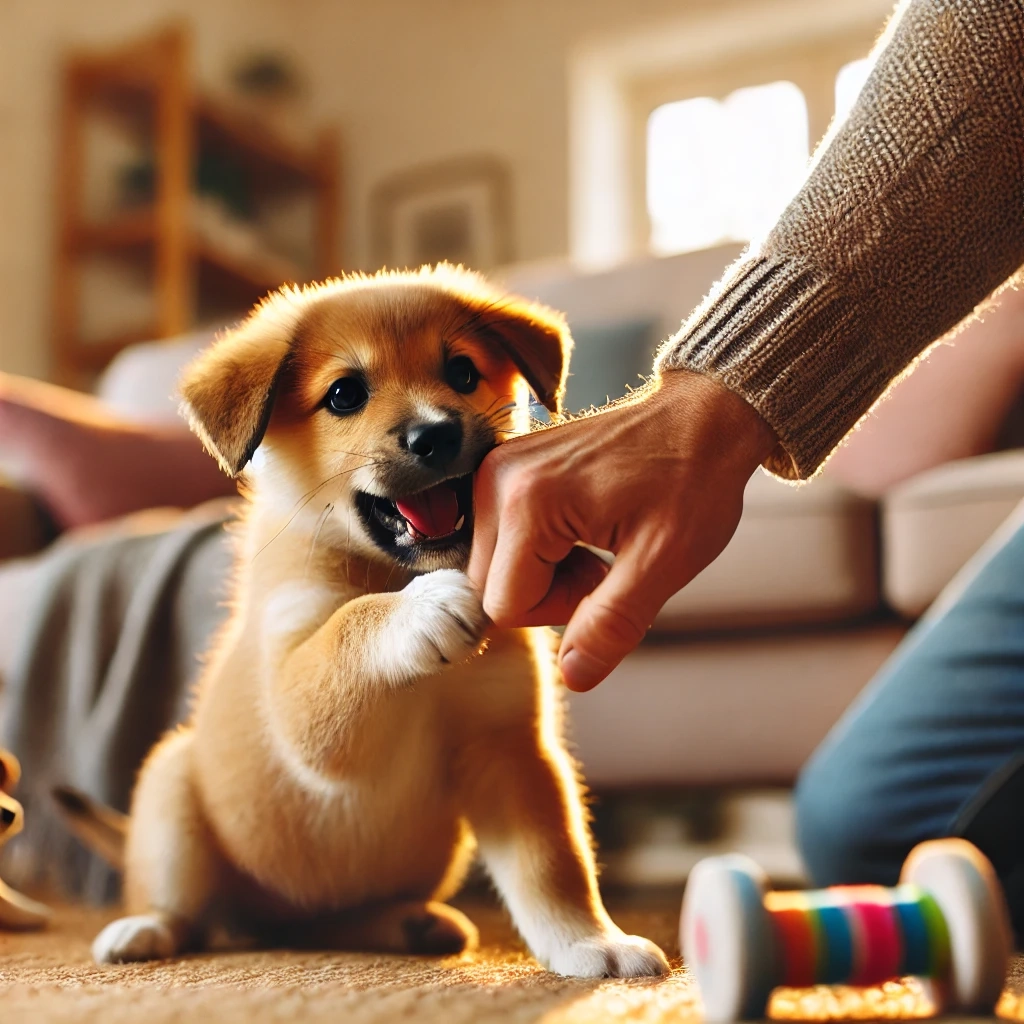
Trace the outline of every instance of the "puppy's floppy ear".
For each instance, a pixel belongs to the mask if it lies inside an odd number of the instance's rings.
[[[563,316],[550,308],[520,298],[509,298],[480,311],[478,324],[473,331],[489,342],[497,344],[518,369],[540,402],[551,412],[557,414],[561,411],[573,343],[568,326]]]
[[[237,476],[251,459],[262,440],[270,419],[277,385],[291,347],[296,318],[274,316],[273,303],[257,309],[243,324],[219,338],[185,369],[179,387],[183,400],[182,410],[191,427],[228,475]]]

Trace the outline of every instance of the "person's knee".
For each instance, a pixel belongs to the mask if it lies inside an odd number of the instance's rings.
[[[837,764],[835,760],[825,755],[812,760],[802,773],[795,792],[795,808],[797,840],[804,863],[814,884],[819,886],[866,883],[893,884],[898,876],[899,866],[886,851],[890,844],[882,802],[872,799],[865,789],[862,778]]]

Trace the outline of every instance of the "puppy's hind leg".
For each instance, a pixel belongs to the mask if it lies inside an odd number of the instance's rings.
[[[194,940],[214,892],[221,863],[208,829],[192,780],[192,733],[182,730],[168,735],[150,754],[141,771],[133,800],[126,856],[125,900],[129,915],[110,923],[97,937],[91,950],[98,964],[169,958],[183,951]]]
[[[478,930],[467,917],[456,909],[438,901],[418,901],[412,900],[358,907],[309,922],[293,924],[277,934],[277,944],[291,948],[365,951],[428,955],[449,955],[476,949],[478,942]]]

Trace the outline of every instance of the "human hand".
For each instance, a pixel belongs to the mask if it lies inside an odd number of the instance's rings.
[[[777,444],[774,433],[750,405],[709,378],[683,371],[670,371],[634,398],[601,412],[514,439],[490,452],[476,474],[474,539],[467,574],[483,595],[483,609],[496,625],[506,627],[568,623],[558,656],[568,688],[584,692],[598,684],[641,640],[662,605],[722,552],[740,522],[744,485]],[[616,559],[611,569],[579,543],[614,552]]]

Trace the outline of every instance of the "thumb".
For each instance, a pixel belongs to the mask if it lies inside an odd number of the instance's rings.
[[[581,692],[594,688],[640,643],[661,607],[674,590],[652,578],[639,563],[649,561],[649,556],[642,558],[635,544],[619,555],[604,580],[580,602],[564,633],[559,655],[560,665],[565,683],[570,690]]]

